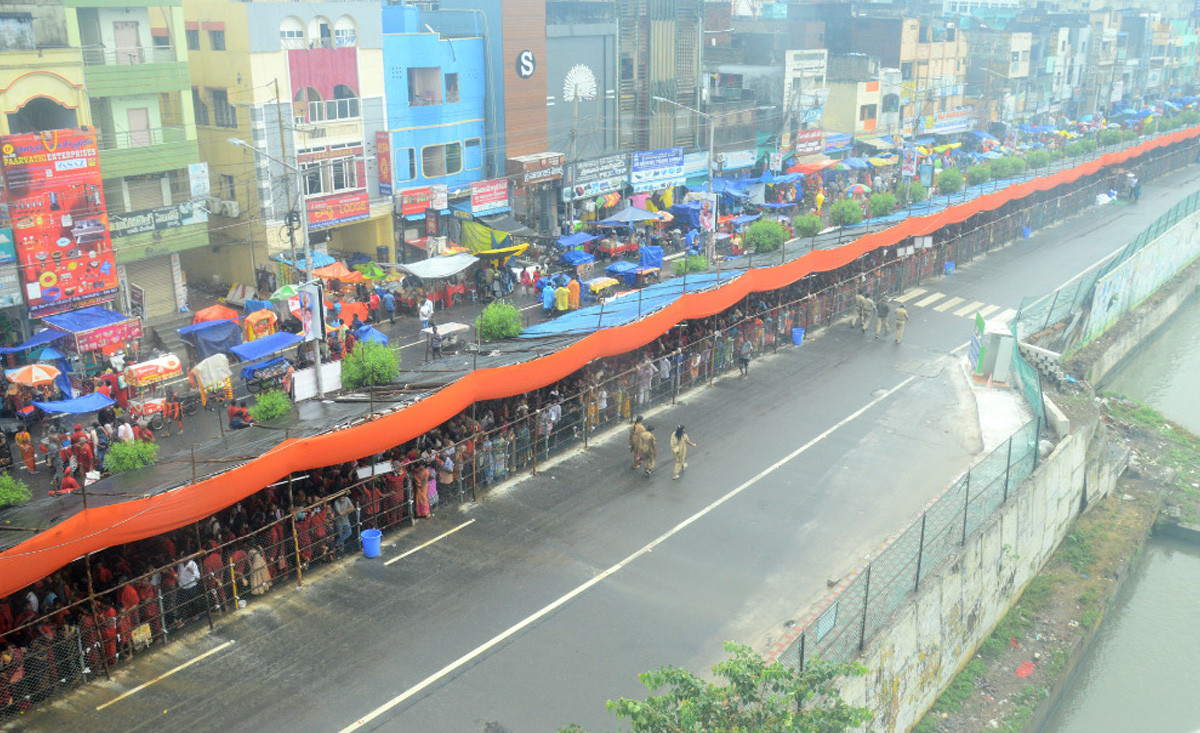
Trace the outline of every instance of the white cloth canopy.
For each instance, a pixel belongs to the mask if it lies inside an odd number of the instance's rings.
[[[398,265],[399,269],[407,273],[414,275],[423,280],[446,278],[457,274],[467,269],[478,261],[478,258],[471,254],[465,253],[454,254],[454,255],[434,257],[414,263]]]

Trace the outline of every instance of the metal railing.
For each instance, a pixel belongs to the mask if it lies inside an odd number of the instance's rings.
[[[178,57],[174,48],[170,46],[157,46],[145,47],[141,46],[119,47],[111,49],[101,46],[87,46],[82,49],[83,62],[85,66],[129,65],[172,63],[177,61]]]
[[[186,140],[186,129],[183,125],[147,128],[142,130],[122,131],[103,130],[99,132],[97,142],[99,150],[131,149],[167,143],[182,142]]]

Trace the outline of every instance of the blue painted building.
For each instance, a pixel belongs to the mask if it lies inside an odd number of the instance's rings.
[[[383,63],[386,99],[386,120],[392,160],[392,190],[396,192],[433,185],[446,185],[452,193],[486,177],[485,97],[486,93],[484,40],[477,37],[445,37],[427,30],[417,8],[408,6],[384,6],[382,10],[383,34]]]

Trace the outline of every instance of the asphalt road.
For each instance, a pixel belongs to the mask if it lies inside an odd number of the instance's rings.
[[[61,730],[86,720],[89,730],[344,731],[542,732],[576,721],[594,731],[618,727],[603,706],[612,696],[643,696],[636,674],[666,664],[704,671],[723,656],[721,642],[736,639],[762,649],[787,621],[825,594],[827,579],[840,577],[913,516],[972,460],[981,447],[977,415],[954,350],[969,338],[973,302],[1000,315],[1031,295],[1056,287],[1124,243],[1195,187],[1200,171],[1192,167],[1148,185],[1138,206],[1105,206],[959,268],[954,276],[925,283],[909,304],[910,324],[904,345],[865,338],[844,324],[803,345],[754,362],[749,380],[726,378],[649,418],[663,442],[672,426],[683,422],[696,443],[685,478],[672,482],[666,465],[650,480],[630,471],[622,433],[483,498],[479,504],[446,511],[390,539],[381,560],[353,560],[254,604],[237,618],[146,658],[20,722],[36,730]]]

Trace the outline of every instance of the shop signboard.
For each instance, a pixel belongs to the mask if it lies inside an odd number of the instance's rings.
[[[386,131],[376,131],[377,164],[379,192],[383,196],[392,196],[392,160],[390,134]]]
[[[110,213],[109,218],[109,226],[111,237],[116,238],[149,232],[159,231],[208,222],[207,212],[200,206],[189,201],[178,204],[125,213]]]
[[[448,186],[444,184],[440,184],[431,186],[431,194],[429,208],[439,212],[449,208],[449,199]]]
[[[721,153],[717,154],[717,161],[722,171],[728,171],[752,168],[757,162],[757,155],[755,150],[751,149]]]
[[[832,133],[825,136],[824,152],[828,153],[842,150],[842,149],[851,147],[852,141],[851,135],[846,133]]]
[[[641,192],[668,188],[683,184],[685,180],[684,163],[684,149],[680,147],[632,153],[630,170],[630,181],[635,191]]]
[[[476,215],[482,215],[508,207],[508,179],[492,179],[471,183],[471,212]]]
[[[16,254],[14,237],[11,227],[4,227],[0,229],[0,264],[12,264],[17,261]]]
[[[139,317],[145,317],[145,292],[143,288],[131,282],[128,286],[129,304],[129,313],[134,316]]]
[[[72,334],[73,338],[68,338],[63,340],[69,350],[75,353],[80,354],[101,349],[105,347],[117,345],[142,337],[142,322],[140,318],[133,317],[127,319],[82,332]]]
[[[368,193],[364,191],[333,195],[307,201],[309,231],[325,229],[369,218],[370,214]]]
[[[793,154],[799,156],[817,154],[822,153],[825,149],[824,129],[817,129],[815,130],[803,130],[795,132],[793,138]]]
[[[21,288],[18,273],[18,268],[14,265],[0,266],[0,308],[6,308],[21,305],[22,301]]]
[[[630,172],[626,155],[612,155],[591,160],[577,162],[571,166],[573,184],[563,188],[563,199],[568,201],[591,198],[621,190],[626,184]]]
[[[8,207],[20,276],[31,318],[45,316],[113,299],[118,291],[115,261],[103,194],[95,132],[81,130],[62,130],[0,137],[0,158],[5,184],[3,198]]]
[[[431,197],[431,187],[422,187],[407,189],[400,192],[399,197],[399,208],[401,216],[411,216],[423,214],[430,207]]]
[[[548,152],[537,154],[508,158],[506,169],[509,178],[513,180],[515,185],[523,188],[540,184],[561,180],[564,172],[564,156],[559,153]]]

